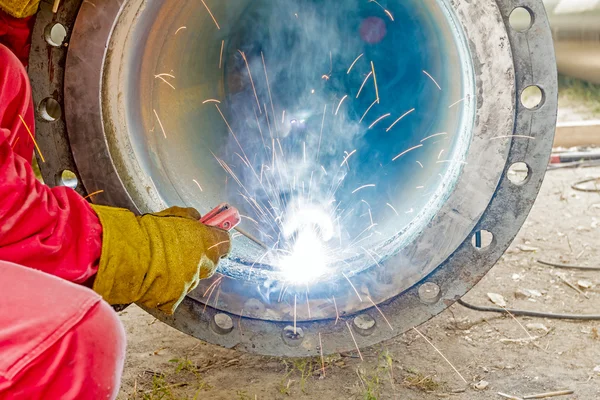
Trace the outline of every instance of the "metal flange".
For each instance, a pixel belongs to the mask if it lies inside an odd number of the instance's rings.
[[[221,302],[215,307],[208,305],[206,294],[215,280],[210,281],[186,298],[174,316],[166,316],[150,311],[160,319],[182,331],[204,340],[224,346],[262,354],[301,356],[352,350],[356,346],[368,346],[390,338],[424,322],[445,309],[475,285],[502,255],[517,234],[532,206],[542,183],[551,149],[556,121],[557,99],[556,70],[550,31],[541,0],[455,0],[438,2],[451,12],[457,28],[464,33],[469,59],[464,72],[472,78],[474,92],[463,101],[474,109],[474,115],[464,160],[456,185],[433,217],[412,239],[412,243],[385,261],[382,269],[369,268],[350,278],[335,282],[339,301],[331,301],[329,291],[316,289],[308,309],[292,321],[289,302],[278,303],[254,293],[256,282],[248,282],[225,275],[214,279],[221,279]],[[103,190],[93,201],[144,211],[160,206],[160,196],[152,196],[150,185],[147,192],[131,190],[132,186],[143,187],[144,176],[126,159],[136,151],[116,133],[125,122],[118,118],[118,100],[113,100],[122,86],[118,64],[128,38],[127,24],[133,25],[143,9],[141,2],[108,2],[101,6],[85,2],[69,2],[54,19],[44,3],[35,30],[30,70],[36,104],[49,97],[56,99],[63,108],[64,119],[46,121],[40,113],[37,119],[37,133],[48,162],[40,167],[48,184],[61,184],[58,178],[64,169],[75,172],[80,178],[78,189],[82,194]],[[44,37],[48,25],[58,21],[63,23],[70,34],[62,47],[51,47]],[[511,13],[520,6],[531,15],[531,24],[526,30],[514,30],[510,23]],[[528,86],[538,88],[542,95],[538,104],[529,109],[521,102],[522,94]],[[485,246],[473,246],[473,236],[481,232],[492,234]],[[523,180],[516,182],[511,168],[522,162],[526,172]]]

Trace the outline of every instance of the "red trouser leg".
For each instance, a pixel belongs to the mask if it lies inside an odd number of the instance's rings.
[[[110,306],[91,290],[44,273],[14,264],[0,261],[0,356],[0,399],[24,400],[47,399],[73,400],[78,399],[114,399],[118,392],[125,354],[125,333],[117,316]]]

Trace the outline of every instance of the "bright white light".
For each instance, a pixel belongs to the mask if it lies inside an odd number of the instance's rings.
[[[324,207],[313,204],[308,204],[301,200],[295,206],[288,209],[284,226],[284,235],[288,241],[294,240],[289,254],[281,257],[279,265],[286,281],[293,284],[304,284],[315,281],[326,274],[329,261],[327,253],[327,242],[332,239],[334,230],[330,214],[325,211]]]
[[[295,242],[291,255],[282,257],[280,266],[285,277],[286,281],[297,284],[301,284],[311,282],[316,280],[327,272],[327,258],[325,245],[323,240],[318,233],[311,229],[305,229],[299,233]]]

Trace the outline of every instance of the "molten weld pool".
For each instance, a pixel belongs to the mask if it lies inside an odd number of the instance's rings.
[[[220,268],[222,294],[216,307],[236,314],[243,308],[246,316],[277,320],[291,320],[290,304],[307,303],[302,310],[293,310],[294,318],[309,319],[330,317],[372,305],[357,294],[356,285],[368,285],[370,279],[380,279],[368,300],[380,302],[413,285],[425,273],[438,265],[423,264],[403,275],[411,256],[401,253],[430,223],[454,188],[465,164],[474,120],[474,74],[464,37],[446,0],[351,0],[205,1],[150,2],[137,15],[125,16],[138,24],[125,40],[129,45],[121,56],[129,68],[107,73],[127,82],[121,94],[129,106],[120,114],[129,131],[130,153],[147,191],[134,198],[142,209],[185,204],[205,212],[224,200],[239,208],[243,216],[240,231],[233,234],[233,252]],[[206,298],[212,287],[207,284],[194,293],[199,298]],[[236,293],[244,293],[244,305],[236,299]],[[321,305],[333,298],[336,308]],[[309,297],[316,299],[312,312]]]

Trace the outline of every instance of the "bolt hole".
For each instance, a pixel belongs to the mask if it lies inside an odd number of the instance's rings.
[[[521,185],[525,184],[529,177],[530,173],[530,169],[528,165],[523,162],[518,162],[513,164],[512,164],[508,171],[507,176],[512,183],[517,185]]]
[[[538,86],[533,85],[524,89],[521,94],[521,101],[524,107],[528,109],[533,110],[540,108],[544,104],[545,100],[545,95],[542,89]]]
[[[69,170],[65,170],[61,173],[60,178],[60,185],[63,186],[70,187],[68,188],[75,189],[78,185],[78,179],[75,173]]]
[[[476,248],[480,250],[486,249],[491,246],[494,240],[494,236],[490,231],[482,230],[475,233],[472,238],[472,245]]]
[[[533,24],[534,18],[532,12],[528,9],[524,7],[516,7],[511,13],[509,19],[510,26],[516,31],[523,32],[529,30]]]
[[[61,47],[66,39],[67,33],[65,26],[60,23],[52,23],[47,25],[45,29],[44,36],[46,41],[50,46],[57,47]]]
[[[40,115],[45,121],[52,122],[56,121],[61,118],[62,114],[61,106],[54,98],[49,97],[42,100],[39,107],[39,111]]]

